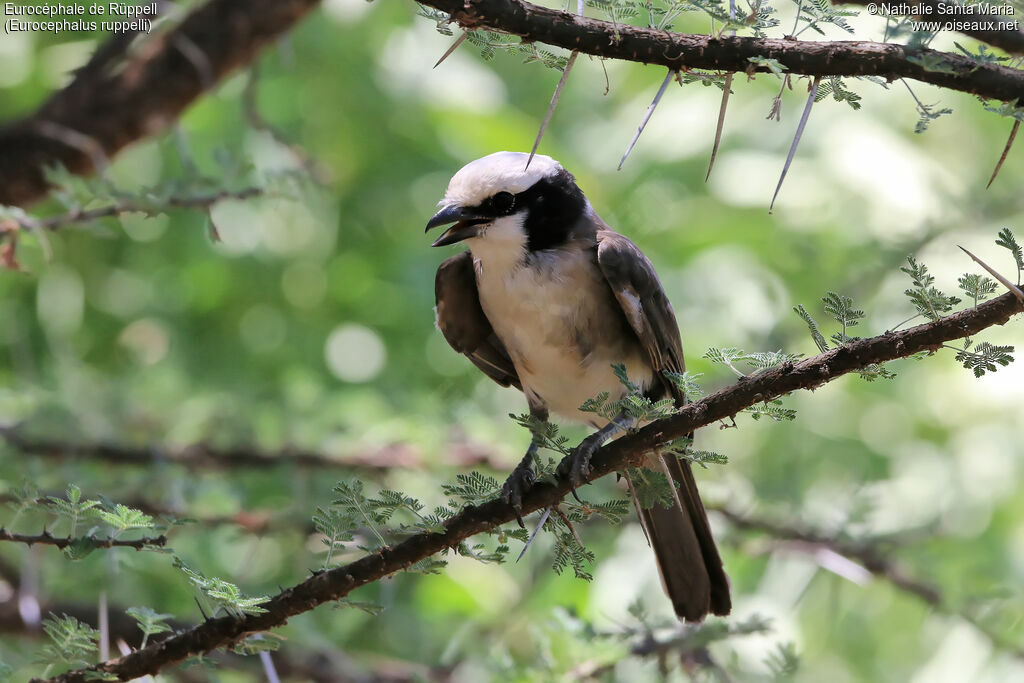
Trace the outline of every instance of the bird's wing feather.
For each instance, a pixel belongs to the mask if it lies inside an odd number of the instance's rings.
[[[504,346],[495,333],[480,304],[478,290],[470,252],[465,251],[444,261],[438,269],[435,280],[436,323],[446,340],[454,350],[465,355],[485,374],[502,386],[522,387],[514,366]]]
[[[676,481],[676,505],[670,508],[657,506],[645,510],[634,497],[642,523],[656,555],[663,582],[679,617],[698,622],[709,612],[719,615],[729,614],[731,607],[729,586],[696,485],[690,464],[671,453],[663,453],[659,459],[652,455],[647,466],[663,472]],[[665,378],[662,371],[681,373],[685,368],[680,336],[674,313],[651,263],[638,247],[625,237],[605,228],[598,232],[598,263],[625,316],[647,354],[649,361],[666,393],[672,395],[679,407],[685,403],[685,398],[676,385]]]
[[[680,335],[672,306],[664,292],[653,266],[640,249],[627,238],[609,229],[598,231],[598,264],[629,323],[645,351],[659,381],[681,406],[683,399],[675,385],[663,376],[663,370],[681,374],[685,367]]]

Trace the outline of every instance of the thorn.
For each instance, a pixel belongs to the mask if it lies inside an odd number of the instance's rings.
[[[1024,303],[1024,292],[1017,286],[1012,283],[968,250],[962,246],[958,245],[961,250],[963,251],[1008,289],[1022,303]]]
[[[728,102],[731,92],[732,79],[734,74],[731,73],[726,76],[724,87],[716,129],[715,137],[705,181],[707,182],[712,171],[718,152],[724,125],[724,121]]]
[[[535,155],[547,127],[552,117],[566,82],[578,56],[578,51],[574,50],[570,55],[552,97],[548,108],[537,135],[529,156],[524,170],[528,169],[531,162]]]
[[[986,190],[990,187],[1001,169],[1002,166],[1005,161],[1014,141],[1021,124],[1021,120],[1015,120],[1008,139],[1001,156],[994,169],[991,177],[986,186]]]
[[[647,111],[636,133],[621,160],[616,170],[621,170],[624,163],[633,149],[664,93],[668,85],[677,72],[670,69]]]
[[[797,148],[816,97],[821,78],[820,76],[816,76],[810,89],[807,102],[798,125],[794,139],[789,151],[786,161],[770,204],[769,213],[771,213],[776,199],[789,169]]]
[[[440,64],[444,61],[467,39],[468,33],[464,31],[442,55],[437,61],[432,68],[436,69]]]
[[[528,549],[532,544],[537,535],[549,517],[553,506],[548,506],[543,512],[537,526],[533,532],[516,560],[517,564],[522,558]],[[520,523],[522,527],[522,523],[520,519]]]

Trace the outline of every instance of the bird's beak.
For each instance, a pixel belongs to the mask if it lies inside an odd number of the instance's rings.
[[[437,247],[453,244],[478,235],[480,226],[484,223],[489,222],[492,218],[479,215],[456,205],[451,205],[443,208],[430,219],[425,227],[427,232],[436,227],[453,223],[455,223],[438,237],[430,246]]]

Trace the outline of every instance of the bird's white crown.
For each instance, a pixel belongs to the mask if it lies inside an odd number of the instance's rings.
[[[486,199],[502,191],[517,194],[528,189],[541,179],[554,175],[563,168],[555,159],[544,155],[535,155],[527,168],[528,153],[502,151],[494,153],[473,161],[463,167],[452,177],[441,205],[476,206]]]

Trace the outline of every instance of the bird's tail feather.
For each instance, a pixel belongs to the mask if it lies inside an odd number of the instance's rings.
[[[649,509],[643,509],[637,499],[631,481],[630,490],[644,529],[654,552],[664,588],[672,603],[678,617],[687,621],[701,621],[708,613],[725,616],[732,610],[729,585],[689,463],[681,460],[671,453],[650,458],[647,466],[661,472],[676,482],[674,505],[668,508],[657,504]]]

